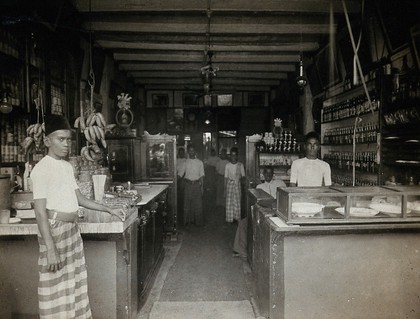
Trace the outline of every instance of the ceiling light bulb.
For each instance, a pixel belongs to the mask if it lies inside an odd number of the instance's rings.
[[[206,119],[204,123],[207,125],[209,125],[211,123],[209,119]]]
[[[304,77],[303,66],[303,62],[304,61],[300,60],[299,65],[299,75],[296,79],[296,81],[297,85],[301,88],[305,87],[307,83],[307,80],[305,76]]]

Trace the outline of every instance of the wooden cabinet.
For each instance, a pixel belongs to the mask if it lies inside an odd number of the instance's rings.
[[[411,73],[404,76],[400,77],[398,89],[394,88],[393,92],[386,101],[383,108],[382,125],[382,179],[385,184],[416,185],[420,183],[420,143],[419,139],[420,133],[420,75]],[[390,87],[389,92],[393,89]]]
[[[68,72],[67,68],[69,55],[65,49],[57,48],[54,44],[56,35],[46,30],[38,30],[38,28],[19,28],[14,26],[0,29],[0,63],[2,67],[0,78],[0,92],[3,106],[10,105],[10,112],[4,107],[0,108],[1,140],[0,160],[1,166],[13,166],[20,165],[29,160],[37,161],[44,156],[45,149],[39,147],[28,155],[21,151],[20,143],[28,136],[26,130],[30,124],[43,122],[44,115],[57,114],[69,116],[68,103],[68,91],[75,92],[74,88],[70,90],[67,84]],[[38,144],[42,144],[41,139]]]
[[[108,159],[111,173],[114,181],[125,182],[130,181],[132,182],[141,180],[141,165],[140,161],[141,157],[141,151],[140,140],[135,138],[128,138],[108,139],[107,137],[108,151]]]
[[[138,239],[137,247],[138,247],[137,263],[138,271],[138,284],[137,288],[138,304],[139,311],[146,300],[156,275],[156,270],[159,268],[163,258],[164,253],[163,246],[163,239],[164,221],[163,217],[164,209],[167,194],[166,190],[157,197],[146,205],[139,208],[139,212]]]
[[[321,154],[322,159],[329,163],[331,167],[333,183],[341,185],[353,185],[353,164],[355,167],[355,185],[360,186],[374,186],[380,183],[379,177],[380,163],[380,116],[381,98],[375,93],[380,91],[374,81],[366,83],[370,93],[371,105],[370,105],[361,86],[345,92],[333,96],[323,102],[322,116],[321,121],[321,141],[322,145]]]

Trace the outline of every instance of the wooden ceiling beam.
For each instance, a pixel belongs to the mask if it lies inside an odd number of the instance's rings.
[[[200,71],[169,71],[165,70],[163,71],[154,71],[156,72],[148,71],[128,71],[127,74],[129,77],[138,78],[169,78],[167,79],[176,78],[196,78],[201,76]],[[247,72],[233,71],[217,71],[217,78],[233,78],[264,79],[273,79],[275,80],[280,79],[284,79],[287,77],[287,73],[265,72]]]
[[[250,85],[271,86],[275,86],[280,84],[280,80],[264,80],[258,79],[254,80],[244,79],[224,79],[215,78],[213,81],[213,85],[220,85],[224,84],[229,85],[233,85],[237,84],[244,85]],[[172,84],[187,85],[194,84],[202,86],[202,82],[201,78],[197,77],[196,79],[136,79],[135,81],[136,83],[145,85],[148,84]]]
[[[216,52],[223,51],[236,52],[234,51],[245,52],[277,52],[300,51],[306,52],[307,51],[316,51],[319,47],[318,42],[304,42],[302,43],[285,43],[277,45],[250,45],[242,44],[222,45],[216,44],[211,46],[212,51]],[[197,44],[173,43],[130,42],[120,41],[98,40],[97,43],[102,47],[106,49],[116,50],[120,49],[141,50],[153,50],[176,51],[203,51],[203,44]]]
[[[229,23],[219,24],[212,24],[211,29],[211,34],[294,34],[329,34],[336,31],[336,25],[330,26],[326,23],[312,24],[284,24],[280,21],[276,24],[261,24],[257,23],[251,24],[233,24]],[[206,34],[207,26],[206,22],[196,24],[168,23],[128,23],[122,22],[118,23],[97,21],[86,25],[85,28],[94,32],[127,32],[140,33],[176,34],[180,33],[191,34]]]
[[[116,12],[137,11],[141,12],[148,11],[175,11],[186,12],[205,11],[207,7],[207,1],[187,0],[178,1],[168,0],[157,1],[155,0],[122,0],[118,1],[112,0],[91,0],[91,8],[89,8],[89,1],[81,0],[71,0],[78,11],[85,12],[93,11],[110,12]],[[330,0],[301,0],[297,1],[293,0],[286,1],[272,0],[261,0],[257,1],[241,0],[211,0],[211,11],[232,11],[255,12],[298,12],[309,13],[313,12],[322,13],[329,13]],[[359,0],[346,0],[346,5],[349,12],[360,12],[361,4]],[[333,0],[334,10],[338,12],[343,12],[342,4],[340,0]]]
[[[127,71],[160,71],[164,70],[168,71],[175,70],[173,71],[180,70],[189,71],[193,70],[198,72],[203,65],[202,63],[193,63],[189,62],[181,63],[180,62],[174,63],[158,63],[160,64],[141,62],[136,63],[130,62],[120,62],[118,67],[122,70]],[[217,66],[223,71],[249,71],[272,72],[294,72],[296,68],[295,64],[278,64],[270,63],[272,64],[240,63],[218,63]]]
[[[171,85],[165,84],[152,84],[142,85],[139,83],[135,83],[142,87],[146,90],[155,90],[176,91],[180,91],[197,93],[201,93],[203,89],[203,85],[193,85],[191,84],[187,86],[180,84]],[[245,91],[264,91],[266,92],[271,90],[271,86],[256,85],[246,85],[236,84],[234,85],[213,85],[213,88],[211,92],[217,92],[232,93],[238,91],[238,92]]]
[[[198,54],[191,53],[185,54],[148,54],[126,53],[114,53],[114,59],[118,61],[152,61],[157,62],[161,61],[176,62],[200,62],[205,63],[205,59],[204,55],[200,53]],[[270,63],[299,62],[299,54],[281,55],[245,55],[235,54],[237,55],[220,53],[214,56],[213,61],[214,66],[217,66],[217,63],[225,62],[248,63],[252,63],[256,62],[263,63]]]

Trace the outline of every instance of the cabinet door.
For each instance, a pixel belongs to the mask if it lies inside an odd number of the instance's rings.
[[[114,181],[126,182],[130,180],[132,176],[132,162],[133,158],[131,140],[108,140],[108,150],[110,166],[110,170]]]

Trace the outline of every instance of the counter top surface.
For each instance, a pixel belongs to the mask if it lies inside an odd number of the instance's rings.
[[[266,215],[268,222],[274,231],[288,233],[299,233],[330,232],[358,232],[375,231],[379,232],[384,231],[411,230],[420,231],[420,223],[416,222],[408,223],[388,223],[354,224],[334,224],[312,225],[290,225],[286,223],[278,217],[274,216]]]
[[[79,221],[78,223],[80,230],[81,234],[111,234],[122,233],[131,225],[137,221],[137,209],[134,207],[129,210],[127,218],[124,222],[120,221],[102,222],[87,222]],[[35,219],[31,219],[24,222],[25,223],[7,224],[0,224],[0,236],[37,235],[38,229]]]
[[[161,194],[164,190],[168,188],[168,185],[162,185],[152,184],[154,185],[140,186],[133,185],[133,188],[137,190],[139,195],[141,195],[141,201],[140,201],[135,205],[139,206],[143,206],[147,204]]]

